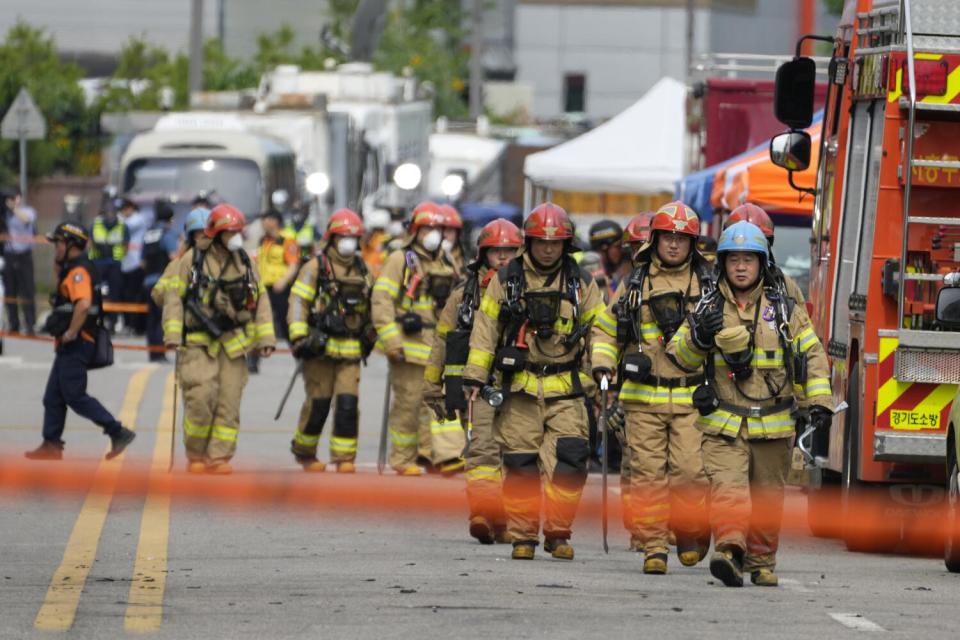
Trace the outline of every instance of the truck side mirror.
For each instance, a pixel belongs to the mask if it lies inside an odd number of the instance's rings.
[[[774,96],[774,114],[778,120],[792,129],[803,129],[808,127],[812,124],[814,108],[816,64],[812,58],[806,57],[797,57],[780,66],[776,73]]]
[[[809,167],[811,156],[811,136],[805,131],[791,131],[774,136],[771,140],[769,150],[769,155],[772,163],[789,171],[804,171]]]
[[[944,287],[938,292],[935,311],[935,317],[938,324],[944,328],[950,330],[956,330],[960,329],[960,287]]]

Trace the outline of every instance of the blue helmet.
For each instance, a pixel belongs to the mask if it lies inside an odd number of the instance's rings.
[[[762,254],[765,259],[769,259],[769,244],[763,232],[758,226],[746,221],[740,221],[730,226],[722,232],[718,243],[717,252],[718,256],[723,253],[738,252],[752,252]]]
[[[202,207],[198,207],[190,211],[187,216],[185,222],[185,232],[188,234],[199,230],[203,230],[206,228],[207,220],[210,214],[210,210]]]

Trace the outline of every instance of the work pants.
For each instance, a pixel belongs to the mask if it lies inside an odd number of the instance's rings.
[[[14,332],[20,332],[19,308],[23,310],[25,332],[29,333],[34,331],[36,322],[34,269],[32,251],[27,251],[22,253],[7,252],[3,257],[4,267],[2,274],[5,292],[5,301],[7,313],[7,330]]]
[[[646,553],[667,553],[671,526],[675,531],[680,544],[692,547],[708,535],[706,504],[708,487],[701,454],[701,433],[694,425],[697,413],[688,411],[668,413],[653,412],[639,403],[625,403],[626,428],[630,465],[630,495],[629,499],[631,530],[643,544]]]
[[[704,435],[702,447],[704,466],[711,485],[710,517],[717,548],[736,548],[744,553],[744,571],[754,571],[764,568],[775,569],[783,509],[785,479],[790,465],[791,439],[749,440],[745,437],[746,426],[742,426],[736,439],[717,435]]]
[[[470,517],[479,516],[484,517],[498,529],[506,529],[506,518],[503,507],[501,459],[500,448],[494,437],[494,429],[495,409],[481,399],[474,402],[471,438],[467,447],[465,462],[466,491]]]
[[[145,297],[148,307],[148,312],[146,316],[146,336],[147,346],[152,349],[149,353],[149,360],[154,361],[165,361],[166,357],[163,350],[162,308],[155,303],[150,295],[154,285],[145,289]]]
[[[93,356],[95,348],[93,343],[79,337],[74,340],[59,347],[56,353],[43,398],[44,413],[43,426],[43,437],[45,441],[60,442],[64,430],[67,408],[100,426],[108,436],[116,436],[123,426],[98,400],[86,393],[88,365]]]
[[[93,261],[100,275],[100,281],[105,287],[103,299],[106,302],[122,302],[123,284],[122,274],[119,261],[107,258],[100,258]],[[118,313],[106,313],[105,317],[107,325],[112,331],[117,321]]]
[[[545,497],[543,533],[547,539],[566,539],[570,537],[572,525],[586,479],[589,450],[587,412],[582,398],[547,400],[522,393],[512,393],[501,407],[495,421],[495,436],[502,449],[505,476],[503,480],[503,502],[507,520],[507,530],[514,541],[537,542],[539,538],[541,503],[541,478]]]
[[[303,377],[306,396],[300,414],[297,430],[294,436],[292,451],[298,458],[312,460],[316,458],[319,441],[331,404],[335,403],[333,422],[333,432],[330,438],[330,458],[332,462],[346,462],[356,460],[359,414],[358,392],[360,375],[360,363],[355,361],[337,360],[319,357],[305,360],[303,364]]]
[[[179,372],[184,400],[184,443],[188,460],[210,463],[229,461],[235,453],[239,428],[239,413],[242,393],[248,379],[248,373],[243,356],[231,360],[222,349],[214,356],[209,355],[205,347],[188,346],[180,355]]]
[[[137,304],[144,302],[143,293],[143,282],[145,274],[143,268],[138,268],[121,273],[123,292],[122,290],[122,297],[124,303]],[[139,312],[124,312],[124,323],[137,335],[143,335],[146,328],[146,315]]]
[[[411,465],[415,464],[418,452],[418,433],[422,423],[426,423],[427,432],[429,438],[429,428],[430,414],[423,405],[423,387],[425,366],[406,362],[391,362],[389,366],[389,381],[393,398],[388,419],[388,425],[391,444],[389,465],[398,471]]]

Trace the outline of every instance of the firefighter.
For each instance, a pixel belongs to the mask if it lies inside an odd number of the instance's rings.
[[[89,251],[89,257],[98,270],[101,282],[105,285],[105,297],[108,302],[120,302],[123,285],[121,263],[127,252],[127,246],[130,238],[123,219],[117,212],[116,203],[109,202],[103,212],[94,219],[91,231],[91,241]],[[107,314],[106,319],[108,327],[112,330],[117,320],[117,314]]]
[[[315,253],[317,238],[317,228],[309,221],[309,207],[305,204],[295,207],[293,214],[280,232],[282,237],[293,241],[298,250],[298,257],[301,263],[307,262]]]
[[[443,231],[442,249],[454,266],[455,270],[458,275],[463,273],[464,263],[465,259],[461,242],[462,231],[464,226],[461,216],[455,207],[449,204],[440,204],[439,208],[445,219]]]
[[[184,234],[178,251],[178,255],[168,263],[161,276],[150,292],[151,300],[162,309],[168,294],[182,297],[186,290],[187,283],[179,279],[179,261],[188,249],[200,246],[204,250],[209,247],[210,240],[204,233],[209,215],[209,210],[198,206],[189,212],[184,222]]]
[[[188,463],[187,470],[192,473],[228,474],[232,472],[230,461],[235,452],[238,433],[241,395],[248,379],[244,355],[256,349],[263,358],[272,355],[276,342],[269,299],[253,263],[243,248],[244,215],[231,205],[224,203],[211,210],[204,232],[211,243],[192,247],[180,259],[175,277],[185,288],[169,287],[175,294],[166,296],[163,312],[164,341],[168,349],[183,348],[179,364],[179,372],[184,398],[184,441]]]
[[[607,291],[604,299],[608,300],[618,288],[619,284],[631,271],[632,267],[630,257],[623,252],[623,236],[624,232],[620,225],[611,220],[601,220],[590,226],[589,233],[590,249],[600,255],[605,276]]]
[[[693,393],[693,402],[699,413],[695,426],[703,432],[702,449],[703,463],[711,484],[710,516],[716,548],[710,562],[710,573],[727,586],[743,586],[742,571],[749,571],[754,585],[777,586],[775,570],[783,505],[783,492],[795,427],[792,411],[801,403],[817,430],[828,429],[832,418],[832,395],[826,356],[803,305],[790,298],[781,296],[770,268],[769,247],[761,228],[742,220],[724,230],[718,244],[719,286],[705,297],[667,346],[681,366],[692,371],[705,370],[706,381]]]
[[[625,409],[629,469],[629,527],[633,548],[644,548],[644,574],[666,574],[670,525],[676,533],[678,557],[684,566],[694,566],[706,555],[710,544],[705,509],[707,484],[700,453],[700,434],[694,426],[696,413],[691,401],[692,390],[703,381],[703,371],[683,371],[666,354],[665,347],[714,275],[710,267],[694,248],[701,228],[695,211],[680,202],[671,202],[659,209],[651,221],[651,241],[637,253],[638,265],[618,291],[608,309],[596,319],[592,337],[593,378],[620,376],[619,400]]]
[[[641,247],[649,241],[651,234],[650,225],[655,213],[651,211],[638,214],[631,218],[624,230],[623,237],[623,244],[626,245],[630,259],[635,263],[634,258]]]
[[[56,338],[55,355],[44,395],[43,443],[37,448],[24,454],[26,458],[34,460],[61,460],[64,446],[62,439],[68,407],[81,416],[92,421],[102,428],[111,441],[111,448],[105,459],[111,459],[119,455],[135,438],[136,433],[125,427],[105,409],[101,403],[87,393],[87,375],[89,364],[95,353],[95,338],[98,328],[98,308],[102,304],[96,267],[84,256],[89,237],[82,228],[71,223],[62,223],[46,238],[55,245],[55,261],[59,268],[58,283],[52,301],[53,310],[47,320],[46,330]]]
[[[590,384],[589,368],[582,357],[587,353],[591,323],[604,307],[598,288],[569,254],[574,230],[565,211],[550,202],[535,207],[524,224],[525,250],[492,278],[483,297],[471,332],[469,357],[464,373],[465,394],[472,403],[487,383],[492,369],[497,371],[505,399],[495,419],[495,435],[503,453],[503,501],[515,559],[533,559],[540,530],[541,475],[545,493],[544,546],[555,558],[572,560],[571,528],[586,478],[589,453],[588,422],[584,387]]]
[[[770,269],[777,280],[778,286],[782,283],[787,296],[794,299],[799,304],[805,304],[805,297],[799,286],[794,279],[784,273],[776,263],[773,253],[774,235],[775,228],[772,220],[763,208],[751,203],[745,203],[735,208],[726,219],[723,226],[724,229],[740,221],[750,222],[760,228],[767,240],[770,248]]]
[[[394,396],[388,419],[391,442],[390,466],[401,475],[414,476],[423,474],[417,463],[419,425],[424,422],[429,440],[430,412],[422,406],[424,370],[428,363],[438,317],[453,287],[455,272],[453,266],[444,256],[441,247],[445,218],[434,203],[423,202],[414,209],[407,240],[401,248],[389,255],[374,286],[372,297],[372,318],[381,344],[390,363],[389,381]]]
[[[294,356],[302,361],[306,396],[291,447],[296,460],[307,472],[323,472],[327,466],[316,455],[320,436],[331,406],[334,401],[333,430],[330,440],[330,458],[340,474],[355,472],[359,417],[359,384],[361,359],[366,357],[373,345],[368,336],[369,318],[369,300],[373,280],[359,254],[359,240],[364,234],[362,219],[352,210],[342,209],[332,214],[323,237],[319,253],[301,268],[290,294],[288,320]]]
[[[163,363],[168,361],[163,350],[162,314],[163,284],[157,298],[161,301],[157,303],[152,294],[154,288],[158,286],[162,277],[170,262],[176,258],[178,247],[178,234],[171,228],[174,211],[170,203],[162,198],[155,201],[155,223],[144,233],[142,254],[143,292],[148,302],[148,311],[146,325],[147,344],[151,349],[149,353],[149,361]]]
[[[282,215],[272,210],[262,216],[261,221],[264,234],[257,249],[256,262],[262,282],[266,288],[273,314],[275,335],[280,339],[287,340],[287,328],[286,324],[287,304],[291,286],[297,274],[300,263],[300,252],[295,241],[281,235]],[[247,357],[248,370],[252,373],[259,373],[259,357],[255,351]]]
[[[471,435],[466,452],[465,466],[466,488],[469,510],[469,532],[475,538],[485,544],[506,540],[506,524],[501,495],[501,466],[500,451],[493,434],[494,408],[487,402],[476,402],[471,410],[464,401],[462,389],[462,372],[468,356],[470,331],[484,292],[492,277],[513,258],[523,243],[523,235],[513,223],[501,218],[484,225],[478,237],[478,255],[476,261],[466,268],[466,282],[455,289],[444,308],[439,321],[430,361],[425,373],[426,386],[425,399],[433,407],[439,422],[450,423],[445,417],[459,411],[463,421],[473,419],[467,428]],[[459,458],[464,447],[463,433],[459,423],[453,422],[457,429],[438,433],[434,439],[433,452],[442,452],[440,458]]]

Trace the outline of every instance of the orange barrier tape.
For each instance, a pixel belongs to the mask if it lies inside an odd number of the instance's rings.
[[[149,313],[149,305],[145,303],[119,302],[104,301],[102,305],[104,311],[108,313]],[[23,305],[31,302],[24,298],[12,297],[4,297],[2,301],[6,304],[12,304]]]
[[[139,351],[146,352],[163,353],[169,351],[165,346],[160,345],[156,346],[127,344],[114,342],[113,344],[114,350]],[[0,331],[0,338],[8,338],[16,340],[25,340],[54,343],[56,339],[51,336],[43,335],[37,335],[31,336],[24,334],[4,331]],[[276,348],[273,353],[284,354],[289,354],[293,351],[288,348]]]
[[[463,479],[434,476],[410,478],[361,472],[351,476],[332,473],[306,475],[292,464],[290,469],[244,471],[242,459],[235,462],[236,474],[226,477],[194,475],[177,470],[172,474],[153,474],[152,486],[181,500],[219,506],[239,506],[256,512],[265,507],[287,507],[312,512],[385,514],[467,516]],[[858,492],[841,510],[839,491],[819,496],[837,506],[824,512],[838,534],[842,531],[848,542],[864,550],[896,547],[899,552],[930,554],[939,553],[947,528],[943,501],[912,508],[898,502],[896,486],[884,485],[873,491]],[[71,496],[89,491],[99,461],[37,463],[9,457],[0,460],[0,492],[27,501],[39,494]],[[786,490],[781,529],[787,535],[808,536],[806,497],[797,489]],[[126,462],[118,486],[118,494],[144,496],[151,488],[149,464]],[[601,496],[598,479],[594,475],[585,488],[575,523],[598,523],[601,511]],[[621,499],[611,491],[609,520],[613,536],[626,536],[621,524]],[[776,513],[776,509],[766,507],[754,491],[753,505],[754,522],[762,522],[766,513]],[[672,511],[672,521],[687,514]],[[695,513],[693,521],[702,521],[703,513]],[[765,524],[777,524],[776,515]]]

